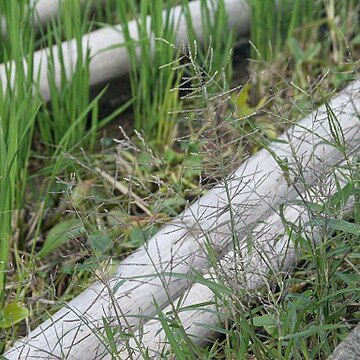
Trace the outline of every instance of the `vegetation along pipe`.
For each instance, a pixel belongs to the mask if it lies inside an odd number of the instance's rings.
[[[86,58],[87,51],[89,50],[91,59],[89,67],[90,75],[90,84],[93,86],[107,82],[122,75],[128,74],[129,68],[129,59],[128,52],[125,46],[117,46],[125,43],[121,25],[104,28],[90,33],[82,37],[82,44],[83,58]],[[223,0],[228,18],[228,27],[233,29],[239,35],[246,35],[249,31],[249,7],[246,0]],[[35,52],[34,57],[34,72],[36,81],[39,73],[39,91],[45,100],[49,100],[50,96],[50,91],[47,76],[49,50],[46,49]],[[76,63],[78,56],[77,50],[78,46],[74,38],[73,40],[61,43],[61,51],[64,61],[64,65],[67,76],[70,77]],[[170,18],[172,17],[177,25],[177,35],[178,45],[187,40],[187,21],[181,5],[172,8]],[[189,5],[190,12],[195,33],[200,41],[203,39],[201,1],[191,1]],[[59,86],[62,77],[61,70],[62,65],[59,59],[59,48],[57,44],[53,46],[55,77],[56,84]],[[133,20],[128,23],[130,34],[135,41],[139,38],[137,25],[137,21]],[[4,92],[6,88],[6,68],[3,63],[0,67],[0,77],[2,81]],[[16,71],[15,67],[12,67],[14,72]],[[211,12],[209,16],[214,16]],[[210,10],[215,8],[210,7]]]
[[[52,18],[57,16],[59,12],[59,2],[64,0],[32,0],[31,3],[35,5],[36,19],[35,17],[36,24],[34,25],[45,25],[47,21],[48,21]],[[85,3],[85,0],[76,0],[81,3]],[[95,2],[95,0],[90,0],[91,2]]]
[[[142,324],[143,318],[156,316],[158,308],[163,309],[193,283],[190,275],[196,271],[207,271],[211,265],[207,254],[210,246],[219,257],[234,245],[234,237],[241,240],[248,233],[248,229],[267,217],[287,200],[295,199],[302,190],[301,185],[295,181],[301,175],[303,184],[312,185],[320,182],[324,173],[343,160],[345,153],[349,154],[358,148],[360,138],[360,79],[343,89],[339,94],[291,128],[267,149],[263,149],[248,159],[232,174],[195,202],[170,223],[166,225],[144,245],[123,261],[111,278],[105,276],[67,304],[59,311],[14,346],[5,356],[9,359],[31,359],[46,358],[50,354],[59,358],[83,359],[85,350],[89,359],[101,359],[112,350],[105,338],[105,325],[114,323],[121,331],[121,335],[132,333]]]
[[[294,225],[292,233],[295,238],[301,235],[310,239],[311,243],[316,244],[321,237],[322,228],[318,226],[311,226],[311,211],[306,208],[306,202],[319,204],[327,199],[339,189],[339,185],[344,186],[349,174],[349,164],[344,163],[339,167],[343,170],[337,174],[335,179],[333,170],[323,174],[324,178],[316,185],[294,201],[285,203],[281,213],[275,212],[264,221],[255,226],[240,242],[239,247],[236,251],[231,250],[223,256],[219,264],[196,283],[189,288],[185,288],[178,298],[173,300],[162,312],[168,319],[178,321],[192,341],[200,345],[204,345],[212,339],[215,333],[213,329],[220,328],[227,314],[218,297],[231,298],[226,294],[229,288],[228,295],[246,298],[254,290],[265,284],[273,283],[275,276],[273,274],[288,272],[295,263],[298,255],[295,246],[295,241],[289,234],[289,225],[285,229],[284,222]],[[169,349],[166,334],[160,320],[157,317],[144,323],[126,347],[123,343],[123,349],[119,356],[123,358],[140,359],[143,357],[138,347],[148,350],[150,358],[158,359],[163,358]],[[347,213],[354,207],[354,198],[350,198],[343,208],[343,214]],[[252,239],[252,243],[249,247],[248,238]],[[109,355],[103,359],[111,359]],[[241,252],[241,257],[235,254]]]
[[[54,17],[58,16],[59,12],[59,3],[65,0],[30,0],[30,6],[34,8],[35,13],[34,20],[34,25],[37,29],[39,26],[43,26]],[[2,34],[6,34],[6,23],[3,17],[0,22],[3,26],[1,28]],[[106,1],[104,0],[87,0],[87,1],[92,3],[91,5],[95,4],[96,1]],[[76,0],[80,3],[85,4],[86,0]]]

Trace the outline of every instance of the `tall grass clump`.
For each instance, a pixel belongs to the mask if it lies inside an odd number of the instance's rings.
[[[83,8],[78,1],[66,0],[59,4],[59,10],[61,15],[57,20],[53,19],[48,27],[46,37],[46,45],[49,49],[48,61],[47,78],[51,94],[49,103],[44,104],[39,114],[38,123],[40,137],[51,153],[67,134],[67,139],[65,149],[80,143],[85,137],[88,129],[97,127],[97,116],[91,116],[97,113],[98,104],[94,103],[93,107],[89,109],[90,97],[90,76],[89,71],[90,53],[83,43],[82,38],[89,30],[88,16],[90,7]],[[76,48],[77,57],[72,59],[73,64],[68,72],[64,64],[69,62],[63,51],[63,38],[69,46]],[[86,123],[88,116],[83,116],[84,110],[91,119],[91,124]],[[95,131],[92,131],[92,142],[94,142]],[[82,120],[78,121],[81,114]],[[72,127],[71,133],[67,132]]]
[[[6,34],[1,45],[4,50],[4,59],[6,63],[5,78],[0,80],[0,224],[0,304],[4,305],[5,295],[6,273],[12,247],[18,246],[13,237],[13,227],[16,227],[18,216],[23,204],[23,200],[27,179],[27,166],[35,118],[41,103],[33,93],[33,77],[32,64],[34,49],[34,36],[31,24],[32,11],[26,1],[10,1],[2,0],[0,4],[0,14],[6,18]]]
[[[232,78],[232,53],[235,43],[235,35],[232,30],[228,30],[228,24],[228,17],[223,0],[214,2],[213,1],[200,0],[201,19],[203,38],[203,45],[199,40],[198,36],[195,31],[188,0],[182,0],[183,12],[186,20],[188,32],[188,42],[193,59],[191,61],[197,65],[188,67],[189,73],[197,79],[200,75],[195,69],[201,68],[202,73],[201,75],[212,79],[212,86],[206,88],[208,92],[218,93],[229,89]],[[194,87],[200,85],[195,83]],[[227,30],[226,36],[223,34]]]
[[[171,0],[157,0],[153,1],[141,0],[138,4],[130,0],[117,2],[117,12],[121,22],[126,45],[130,59],[130,78],[132,94],[134,98],[134,124],[136,129],[144,131],[146,135],[146,139],[157,147],[162,147],[171,143],[176,133],[176,123],[175,115],[170,113],[179,109],[180,105],[177,91],[172,91],[179,83],[181,76],[181,72],[175,72],[172,68],[179,60],[179,52],[174,48],[176,33],[176,25],[172,16],[171,8],[173,3]],[[130,33],[128,22],[131,18],[135,18],[139,39],[133,39]]]
[[[330,58],[333,63],[338,67],[351,58],[352,47],[351,40],[357,35],[359,3],[352,0],[332,0],[328,1],[314,0],[281,0],[277,1],[273,0],[266,1],[256,0],[249,0],[251,11],[251,59],[262,64],[278,60],[279,56],[284,54],[286,47],[295,63],[296,73],[304,70],[304,64],[309,63],[312,67],[326,64],[315,59],[319,54]]]
[[[257,60],[267,62],[273,60],[283,47],[286,40],[294,35],[296,29],[305,24],[309,25],[313,21],[317,19],[321,16],[321,5],[320,1],[314,0],[278,0],[280,1],[272,0],[267,1],[257,0],[250,0],[251,14],[251,41],[253,45],[251,52],[251,58]],[[303,30],[301,33],[304,38],[308,32]]]
[[[114,24],[116,18],[115,13],[116,15],[116,0],[109,0],[105,2],[101,0],[96,0],[95,3],[95,9],[94,16],[96,23],[100,24],[103,23],[110,24]]]
[[[183,87],[198,87],[199,74],[192,72],[193,66],[182,66],[184,62],[197,63],[203,75],[213,79],[212,83],[223,84],[224,89],[228,88],[231,77],[231,51],[234,44],[234,38],[231,32],[224,38],[224,29],[227,29],[227,16],[223,1],[215,2],[201,1],[201,17],[203,40],[201,46],[198,36],[195,32],[188,0],[180,1],[182,10],[187,26],[188,45],[181,48],[175,47],[177,26],[171,10],[174,2],[157,0],[153,2],[142,0],[138,5],[130,0],[117,3],[117,9],[121,22],[130,59],[130,76],[132,93],[134,97],[134,107],[135,129],[145,131],[147,139],[156,139],[156,147],[167,145],[173,141],[177,126],[175,114],[181,112],[181,102],[179,98],[179,91]],[[138,39],[131,38],[128,22],[132,17],[137,22]],[[216,93],[223,89],[217,86]],[[191,58],[190,54],[196,54],[195,58]],[[185,82],[183,76],[187,76]]]

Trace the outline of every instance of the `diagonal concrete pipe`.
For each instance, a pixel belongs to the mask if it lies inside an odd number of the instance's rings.
[[[351,332],[348,337],[339,344],[335,349],[332,355],[327,360],[356,360],[360,359],[360,324],[358,324]]]
[[[281,204],[297,196],[297,191],[288,183],[291,173],[284,175],[284,169],[279,165],[279,161],[286,161],[290,168],[298,169],[299,173],[307,184],[315,184],[321,175],[344,157],[343,152],[333,144],[334,123],[329,122],[326,106],[322,106],[291,128],[275,143],[267,150],[263,149],[243,163],[238,170],[189,207],[175,219],[164,227],[141,248],[124,260],[117,269],[117,274],[108,281],[95,283],[31,333],[28,337],[18,342],[5,356],[9,359],[62,358],[83,359],[85,350],[88,359],[99,359],[105,357],[111,351],[104,340],[104,328],[103,319],[116,320],[123,333],[134,332],[139,324],[139,316],[154,316],[156,312],[153,302],[164,308],[192,283],[186,278],[157,276],[157,272],[189,274],[194,270],[199,271],[206,270],[209,266],[205,248],[210,243],[218,254],[228,250],[232,243],[234,232],[240,240],[247,232],[249,227],[266,218]],[[342,129],[344,145],[348,154],[360,144],[360,79],[351,84],[329,102]],[[134,275],[142,278],[135,280]]]
[[[209,273],[205,274],[204,278],[214,282],[219,282],[224,288],[237,289],[231,294],[248,294],[264,285],[274,281],[274,274],[284,274],[296,263],[297,253],[295,245],[284,225],[284,220],[289,224],[294,224],[295,228],[301,229],[303,235],[310,239],[315,247],[321,236],[322,227],[310,226],[311,214],[304,204],[304,201],[320,203],[324,200],[324,193],[328,197],[338,189],[338,184],[345,185],[349,173],[348,164],[344,163],[340,166],[344,170],[338,173],[335,182],[333,171],[325,175],[320,184],[309,189],[300,197],[284,206],[281,215],[277,212],[272,213],[268,218],[251,229],[244,239],[241,239],[239,249],[231,250],[224,255],[217,266],[217,270],[211,269]],[[208,285],[199,282],[188,288],[184,288],[182,294],[161,312],[170,319],[175,319],[183,328],[192,341],[199,345],[206,345],[216,334],[213,329],[221,327],[226,316],[226,311],[212,289]],[[142,355],[139,349],[147,350],[150,358],[160,359],[171,349],[160,320],[156,318],[145,322],[126,346],[123,345],[119,355],[119,359],[142,359]],[[350,198],[343,210],[345,214],[354,207],[354,198]],[[249,238],[253,241],[249,247]],[[110,359],[109,355],[103,359]],[[226,297],[226,293],[220,295]],[[299,235],[297,230],[295,236]]]

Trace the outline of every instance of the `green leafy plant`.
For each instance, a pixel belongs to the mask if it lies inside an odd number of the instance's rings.
[[[29,311],[18,303],[14,302],[6,304],[2,310],[0,310],[0,328],[4,329],[9,328],[10,328],[16,324],[28,318],[29,314]]]

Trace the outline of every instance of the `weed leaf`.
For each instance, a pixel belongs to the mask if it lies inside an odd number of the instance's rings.
[[[9,328],[27,318],[29,314],[29,310],[25,308],[20,305],[20,304],[16,302],[12,302],[4,306],[4,307],[0,312],[0,328],[4,329],[5,328]]]
[[[53,227],[48,233],[44,244],[38,255],[39,258],[43,258],[45,257],[58,248],[64,243],[71,239],[75,238],[86,233],[83,224],[81,220],[77,218],[73,218],[60,222]]]

